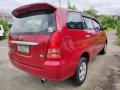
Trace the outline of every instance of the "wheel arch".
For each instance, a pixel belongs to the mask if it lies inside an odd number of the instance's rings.
[[[82,53],[80,57],[85,57],[87,60],[88,63],[90,59],[90,56],[88,52],[83,52],[85,53]]]
[[[107,39],[105,40],[106,44],[108,44],[108,40]]]

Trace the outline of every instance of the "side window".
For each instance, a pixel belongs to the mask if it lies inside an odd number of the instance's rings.
[[[100,30],[100,24],[94,20],[92,20],[94,27],[95,30]]]
[[[85,28],[85,29],[92,30],[94,29],[93,24],[91,19],[86,17],[83,17],[84,21],[85,26],[84,24]]]
[[[68,12],[67,21],[67,27],[70,29],[83,29],[83,23],[80,16],[80,13],[72,12]]]

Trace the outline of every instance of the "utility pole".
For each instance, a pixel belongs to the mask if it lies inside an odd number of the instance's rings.
[[[61,9],[61,1],[59,0],[59,5]]]

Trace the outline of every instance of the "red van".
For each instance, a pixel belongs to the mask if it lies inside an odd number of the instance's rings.
[[[9,53],[10,61],[11,61],[13,65],[22,70],[37,76],[41,77],[43,82],[46,80],[56,81],[57,82],[65,80],[71,78],[72,76],[74,81],[77,85],[81,85],[85,80],[87,73],[87,65],[98,53],[105,54],[106,52],[107,44],[107,40],[106,33],[103,31],[104,29],[94,17],[85,14],[78,11],[75,11],[56,7],[46,3],[33,3],[35,4],[31,4],[20,7],[14,10],[13,10],[12,14],[16,17],[16,20],[11,29],[9,37]]]

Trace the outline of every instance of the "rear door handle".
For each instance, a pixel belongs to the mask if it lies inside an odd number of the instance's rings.
[[[86,35],[86,38],[90,38],[92,36],[90,35]]]
[[[98,33],[97,35],[99,36],[102,35]]]

